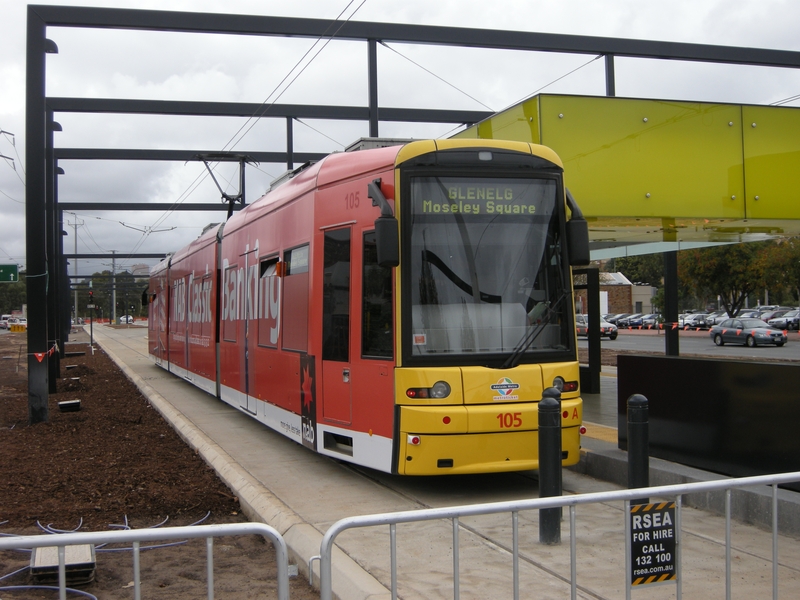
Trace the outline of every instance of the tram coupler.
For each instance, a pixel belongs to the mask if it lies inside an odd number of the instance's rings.
[[[543,397],[538,406],[539,484],[539,498],[562,496],[562,466],[561,393],[557,388],[552,387],[544,390]],[[561,544],[561,533],[560,528],[562,511],[560,507],[539,510],[539,543],[550,545]]]
[[[628,489],[649,487],[649,400],[641,394],[634,394],[627,399],[627,441],[628,463]],[[649,504],[649,498],[631,499],[631,505],[642,504]]]

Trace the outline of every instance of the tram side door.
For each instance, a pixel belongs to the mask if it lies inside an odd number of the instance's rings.
[[[253,414],[257,413],[257,399],[250,394],[255,388],[254,382],[255,376],[255,365],[250,362],[250,354],[257,342],[256,336],[258,330],[257,313],[256,309],[258,301],[257,269],[258,271],[257,249],[243,253],[242,258],[244,264],[243,297],[242,295],[243,304],[241,308],[243,316],[242,320],[243,326],[242,344],[244,377],[244,393],[241,397],[240,407]]]
[[[351,348],[350,321],[351,291],[351,227],[335,229],[324,231],[323,310],[322,337],[322,416],[323,420],[349,424],[352,420],[351,386],[350,381],[351,367],[350,352]]]

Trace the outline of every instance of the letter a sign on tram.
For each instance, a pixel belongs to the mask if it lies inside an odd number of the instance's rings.
[[[16,282],[19,280],[18,271],[18,266],[15,264],[0,264],[0,283],[5,282]]]

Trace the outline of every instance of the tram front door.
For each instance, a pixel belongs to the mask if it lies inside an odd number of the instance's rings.
[[[324,235],[323,309],[322,342],[322,416],[323,420],[349,424],[352,420],[352,390],[350,381],[351,365],[350,354],[351,348],[350,337],[351,275],[351,227],[327,230]]]

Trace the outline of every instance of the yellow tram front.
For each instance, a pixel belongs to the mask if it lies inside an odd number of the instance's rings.
[[[538,405],[544,390],[553,386],[561,390],[563,465],[575,464],[579,458],[582,417],[570,264],[584,264],[589,260],[586,228],[568,220],[562,163],[549,148],[517,142],[442,140],[410,143],[398,153],[395,174],[395,209],[399,222],[400,258],[396,271],[395,426],[394,463],[399,474],[426,475],[538,469]]]

